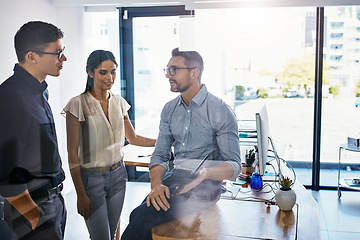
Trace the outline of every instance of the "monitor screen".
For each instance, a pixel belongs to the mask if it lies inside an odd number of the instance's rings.
[[[260,175],[264,175],[268,153],[269,141],[269,128],[267,110],[265,105],[263,105],[256,114],[256,120],[257,142],[258,159],[259,169],[259,173]]]

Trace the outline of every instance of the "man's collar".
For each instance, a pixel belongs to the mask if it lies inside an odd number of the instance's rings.
[[[199,91],[194,97],[191,101],[192,101],[199,106],[204,102],[208,92],[206,87],[205,84],[202,84],[201,89]]]
[[[206,87],[205,84],[202,84],[200,89],[198,93],[190,100],[190,105],[192,101],[193,102],[197,105],[199,106],[204,102],[208,92]],[[178,103],[178,105],[183,104],[181,103],[185,104],[185,103],[182,98],[180,94],[178,97],[179,98]]]
[[[28,72],[22,67],[18,64],[15,64],[13,71],[14,71],[14,75],[15,75],[24,83],[36,92],[43,92],[47,87],[48,86],[45,80],[40,83],[37,79]]]

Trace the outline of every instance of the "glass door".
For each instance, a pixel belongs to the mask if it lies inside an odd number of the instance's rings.
[[[333,6],[324,8],[325,16],[325,42],[323,51],[325,54],[324,60],[328,74],[324,77],[322,117],[322,132],[320,185],[325,186],[336,187],[338,183],[337,173],[338,175],[339,152],[340,146],[348,142],[348,137],[359,138],[360,134],[360,110],[355,100],[360,96],[360,6]],[[360,173],[360,154],[352,151],[342,151],[340,167],[340,177],[347,179],[358,178]]]
[[[131,106],[129,113],[130,118],[135,128],[137,133],[149,137],[157,138],[161,111],[165,103],[178,95],[172,93],[167,79],[164,74],[163,70],[166,66],[171,56],[171,51],[181,45],[180,30],[181,20],[183,16],[193,15],[193,11],[186,11],[183,6],[170,6],[166,7],[123,8],[119,9],[121,71],[122,85],[121,83],[122,95],[128,102]],[[148,170],[141,167],[127,167],[128,174],[130,180],[138,177]]]
[[[169,85],[167,79],[165,78],[163,70],[166,66],[171,56],[171,50],[179,46],[179,16],[166,16],[164,17],[139,17],[133,19],[133,38],[134,68],[134,99],[136,106],[135,112],[136,128],[138,132],[146,135],[151,134],[156,138],[159,121],[159,117],[162,109],[165,103],[178,95],[169,91]]]
[[[171,56],[171,50],[180,46],[180,26],[182,16],[193,15],[193,11],[186,11],[183,6],[170,6],[168,7],[125,8],[119,9],[121,26],[122,27],[120,44],[122,59],[122,89],[123,95],[132,107],[129,115],[138,133],[148,136],[156,137],[158,131],[159,117],[164,104],[177,95],[170,92],[168,83],[163,71],[167,64]]]

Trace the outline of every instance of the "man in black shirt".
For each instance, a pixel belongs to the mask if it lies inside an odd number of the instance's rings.
[[[0,195],[5,196],[4,211],[4,218],[18,239],[63,239],[66,219],[66,210],[63,198],[60,193],[62,189],[62,183],[65,177],[59,153],[53,116],[48,100],[47,84],[45,80],[46,76],[59,76],[63,66],[63,62],[67,60],[63,52],[64,48],[62,44],[63,32],[54,25],[38,21],[25,23],[17,32],[14,39],[16,53],[19,63],[14,66],[14,74],[0,85]]]

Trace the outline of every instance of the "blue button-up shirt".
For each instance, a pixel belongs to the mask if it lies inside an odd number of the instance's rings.
[[[0,87],[0,180],[0,194],[6,197],[17,195],[27,189],[32,190],[28,185],[31,178],[27,172],[43,181],[47,178],[55,185],[63,181],[65,177],[61,164],[53,116],[48,100],[47,82],[40,82],[20,66],[16,64],[14,70],[14,75],[2,83]],[[14,169],[21,169],[15,172]]]
[[[170,158],[172,145],[174,145],[174,169],[193,170],[205,156],[210,155],[203,166],[208,167],[216,165],[222,162],[227,162],[233,167],[234,173],[230,180],[235,180],[240,171],[240,148],[238,134],[238,127],[236,117],[233,111],[224,101],[208,92],[206,86],[204,84],[200,90],[187,106],[182,99],[180,95],[166,104],[162,110],[159,130],[159,134],[149,167],[156,165],[161,165],[168,170],[168,162]]]

